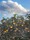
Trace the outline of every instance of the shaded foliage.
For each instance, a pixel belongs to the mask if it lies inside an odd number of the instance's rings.
[[[10,18],[7,18],[7,19],[3,17],[2,21],[1,19],[0,28],[0,40],[30,40],[30,17],[29,14],[25,16],[29,19],[29,20],[25,20],[23,16],[17,16],[17,17],[16,19],[16,15],[15,13],[14,17]],[[2,24],[1,25],[1,23],[2,23]]]

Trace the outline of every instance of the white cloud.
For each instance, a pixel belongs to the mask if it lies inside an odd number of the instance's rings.
[[[24,8],[21,4],[19,4],[16,2],[14,2],[9,0],[7,1],[2,1],[2,5],[0,6],[4,5],[2,6],[6,8],[3,9],[7,8],[5,9],[9,12],[7,13],[27,13],[28,11],[28,10]],[[4,13],[5,13],[5,12],[4,11]]]
[[[8,1],[8,3],[15,3],[12,1]]]
[[[7,16],[7,14],[3,14],[3,16]]]
[[[7,1],[11,1],[13,0],[9,0]]]
[[[2,1],[2,3],[6,3],[6,1]]]
[[[24,12],[24,14],[28,13],[29,10],[28,10],[22,6],[23,5],[16,3],[18,2],[8,1],[10,0],[6,1],[2,1],[0,5],[0,12],[2,13],[2,17],[7,17],[5,18],[10,17],[14,16],[13,15],[13,14],[18,13],[19,16],[21,13],[21,16]]]
[[[17,3],[18,2],[14,2],[15,6],[16,6],[22,11],[27,12],[27,11],[22,5]]]
[[[11,1],[13,0],[9,0],[7,1]]]

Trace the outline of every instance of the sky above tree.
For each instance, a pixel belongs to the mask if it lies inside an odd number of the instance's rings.
[[[20,14],[23,15],[27,13],[29,10],[30,12],[30,0],[0,0],[0,19],[1,21],[2,17],[6,17],[4,18],[8,17],[12,17],[14,13]]]

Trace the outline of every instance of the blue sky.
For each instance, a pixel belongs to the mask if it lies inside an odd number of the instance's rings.
[[[28,9],[30,9],[30,0],[18,0],[20,1],[16,1],[23,6]]]
[[[13,2],[17,2],[17,3],[22,5],[25,9],[29,9],[30,11],[30,0],[12,0]],[[6,7],[0,6],[0,10],[4,10],[5,8]],[[0,21],[2,18],[2,14],[0,12]],[[4,1],[4,0],[0,0],[0,2]],[[5,0],[6,1],[8,0]],[[11,15],[12,17],[12,14]],[[6,15],[5,14],[5,16],[6,16]]]
[[[18,2],[20,4],[25,7],[25,8],[30,9],[30,0],[12,0]]]

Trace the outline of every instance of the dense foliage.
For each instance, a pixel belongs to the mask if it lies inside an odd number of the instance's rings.
[[[0,40],[30,40],[30,14],[28,14],[26,16],[27,19],[24,19],[24,17],[23,16],[16,16],[16,14],[14,15],[14,17],[8,18],[7,19],[3,17],[3,19],[0,21]],[[28,19],[28,20],[27,20]]]

